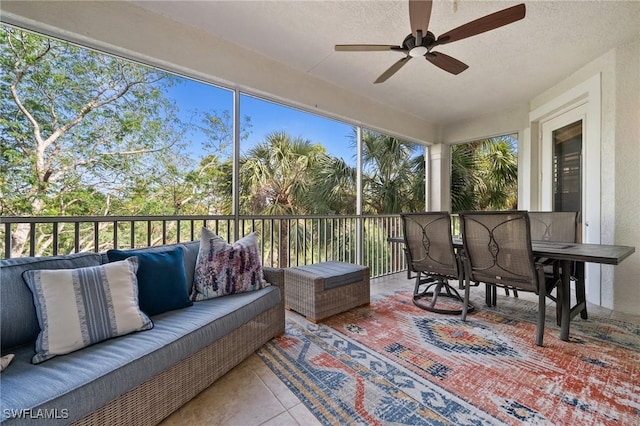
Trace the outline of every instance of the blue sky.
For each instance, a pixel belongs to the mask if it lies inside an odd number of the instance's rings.
[[[241,151],[243,152],[261,142],[267,134],[276,131],[283,131],[294,137],[300,136],[313,142],[323,144],[329,154],[342,158],[351,165],[355,165],[355,149],[351,145],[351,138],[353,134],[353,126],[334,120],[266,101],[246,95],[241,95],[240,102],[240,116],[249,116],[251,120],[250,134],[248,140],[242,142]],[[174,99],[180,110],[181,119],[187,120],[191,117],[194,111],[216,111],[220,113],[225,110],[232,112],[233,93],[228,90],[186,79],[181,79],[182,82],[167,90],[165,94],[170,98]],[[198,140],[205,137],[201,134],[191,133],[191,138],[195,141],[194,145],[199,145]],[[192,146],[193,153],[201,153],[200,146]]]

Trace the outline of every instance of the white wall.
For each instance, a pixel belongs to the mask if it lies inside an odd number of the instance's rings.
[[[2,1],[2,20],[35,31],[157,66],[165,69],[266,97],[354,124],[361,125],[411,141],[427,143],[435,140],[436,126],[420,118],[396,110],[299,71],[228,42],[153,13],[127,2],[58,1]]]
[[[636,253],[615,268],[615,282],[612,288],[613,297],[609,306],[619,311],[640,314],[640,38],[616,48],[615,77],[615,118],[614,146],[602,147],[615,152],[614,166],[615,172],[615,227],[613,241],[617,244],[636,246]]]
[[[474,141],[482,138],[503,135],[512,133],[516,133],[528,127],[529,107],[528,103],[523,105],[515,105],[501,112],[488,115],[479,116],[471,120],[452,123],[442,127],[439,131],[439,142],[450,144],[464,142]]]

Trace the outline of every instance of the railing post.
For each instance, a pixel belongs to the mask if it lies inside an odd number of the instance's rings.
[[[74,252],[77,253],[80,251],[80,222],[76,222],[74,225]]]
[[[356,263],[363,265],[364,260],[363,255],[363,225],[364,227],[362,216],[362,175],[363,177],[362,169],[363,165],[362,146],[362,134],[361,127],[357,125],[356,130],[357,154],[357,171],[356,194],[357,199],[356,214]]]
[[[36,223],[31,223],[30,226],[30,245],[29,252],[31,257],[35,257],[35,252],[36,232]]]
[[[57,256],[58,254],[58,226],[58,222],[54,222],[53,225],[53,229],[52,234],[53,232],[52,240],[53,238],[52,248],[52,252],[53,256]]]
[[[5,222],[5,258],[8,258],[7,259],[11,257],[11,223]]]
[[[232,159],[233,163],[232,172],[232,197],[233,203],[234,229],[233,231],[234,241],[236,241],[240,238],[239,231],[239,200],[240,196],[239,192],[240,172],[240,122],[241,118],[240,111],[240,91],[234,88],[233,105],[234,112],[233,113],[233,142]]]

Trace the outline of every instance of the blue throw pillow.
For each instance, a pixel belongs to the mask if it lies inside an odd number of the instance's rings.
[[[142,311],[151,316],[168,311],[187,307],[192,305],[188,292],[186,276],[183,259],[184,254],[181,246],[174,249],[165,251],[117,250],[106,251],[109,262],[120,261],[132,256],[137,257],[139,265],[137,273],[139,305]]]

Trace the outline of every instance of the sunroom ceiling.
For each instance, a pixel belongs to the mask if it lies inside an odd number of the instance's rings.
[[[410,31],[407,1],[135,1],[138,6],[199,29],[343,88],[434,123],[445,124],[526,104],[534,97],[597,57],[640,33],[640,1],[526,1],[526,19],[490,32],[442,46],[437,49],[470,65],[468,69],[455,77],[420,58],[414,59],[383,84],[373,84],[373,80],[403,55],[396,52],[334,52],[334,44],[399,44]],[[438,35],[467,22],[519,3],[512,1],[477,1],[443,0],[434,2],[429,30]]]

